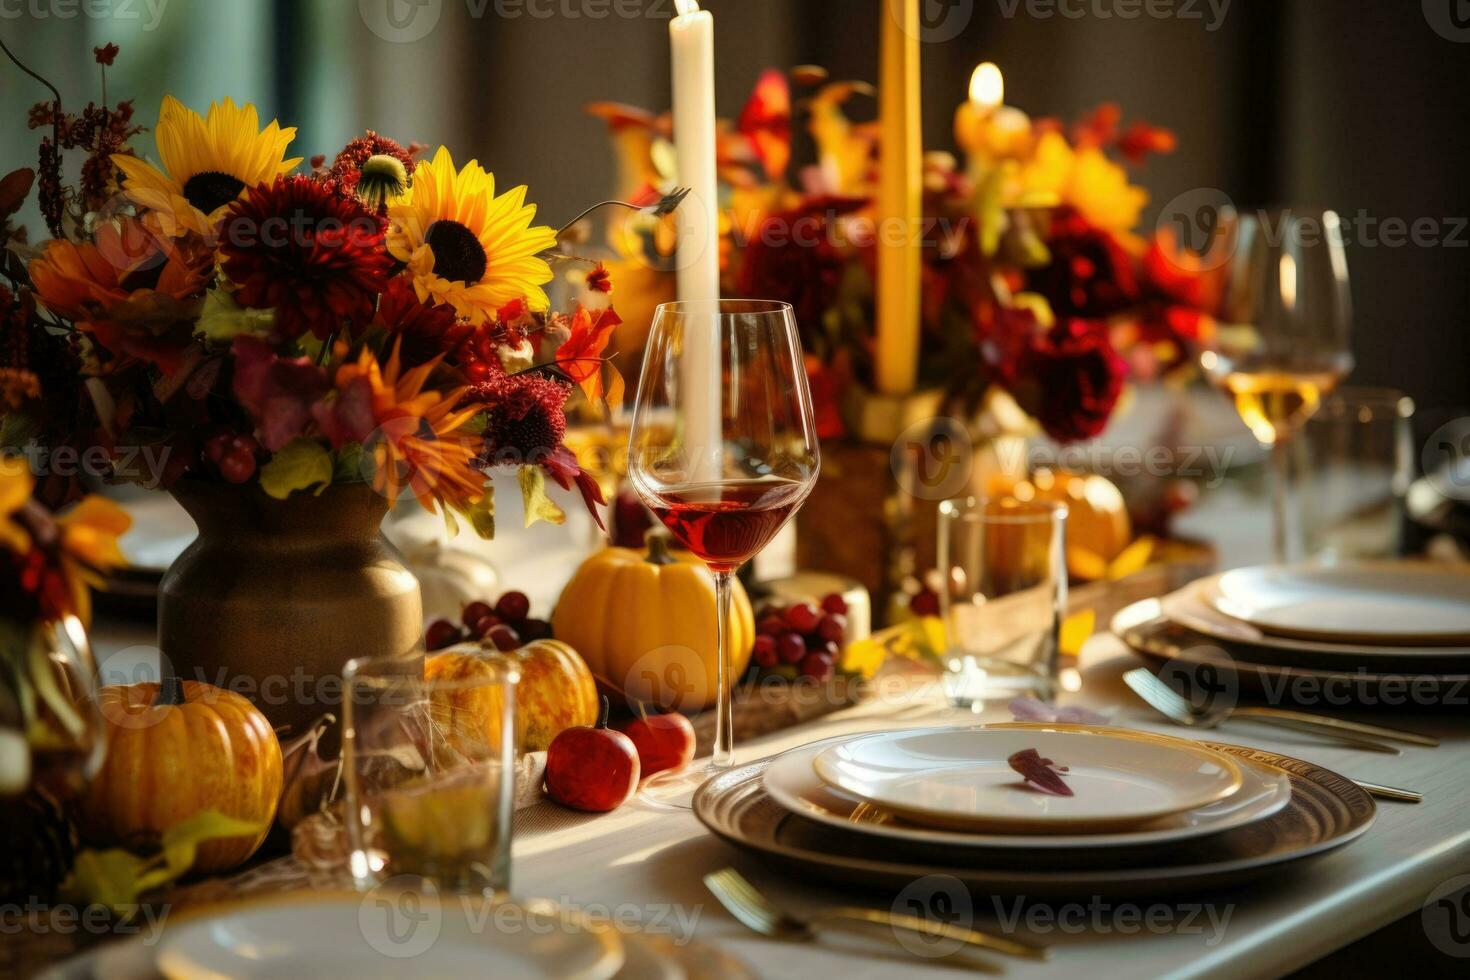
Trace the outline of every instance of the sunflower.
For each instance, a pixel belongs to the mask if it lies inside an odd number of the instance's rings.
[[[173,236],[190,231],[206,234],[228,205],[238,199],[247,188],[270,183],[299,164],[301,159],[283,157],[296,132],[294,127],[281,128],[276,120],[260,131],[256,107],[249,103],[239,108],[229,99],[211,105],[205,118],[170,96],[165,96],[155,134],[162,170],[128,153],[113,155],[111,160],[125,174],[124,191],[131,200],[155,213],[161,230]]]
[[[381,365],[372,351],[365,348],[356,361],[344,364],[335,375],[336,398],[317,411],[317,422],[334,445],[357,441],[362,447],[374,488],[390,501],[396,501],[406,486],[429,511],[435,510],[436,501],[462,512],[484,497],[484,481],[473,461],[482,443],[478,436],[462,429],[480,410],[478,404],[455,410],[464,389],[443,392],[423,389],[426,381],[439,363],[440,358],[404,371],[396,344],[386,365]]]
[[[536,206],[525,204],[526,187],[520,186],[496,197],[494,179],[473,160],[457,173],[448,150],[441,146],[430,163],[417,166],[409,195],[388,208],[391,222],[387,245],[394,256],[404,262],[421,301],[448,304],[460,315],[478,324],[492,318],[499,307],[523,298],[533,310],[545,310],[550,302],[541,286],[553,278],[549,264],[538,255],[556,244],[556,231],[546,226],[531,226]]]

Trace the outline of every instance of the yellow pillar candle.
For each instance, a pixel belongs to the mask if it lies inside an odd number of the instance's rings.
[[[921,257],[919,239],[922,226],[922,158],[918,0],[883,0],[880,51],[880,175],[877,200],[877,268],[875,380],[880,393],[892,395],[908,394],[916,386],[920,325]]]

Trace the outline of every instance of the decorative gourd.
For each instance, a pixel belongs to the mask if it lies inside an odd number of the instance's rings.
[[[425,621],[441,618],[457,620],[465,604],[499,592],[499,578],[493,566],[484,558],[466,549],[434,545],[415,551],[405,551],[405,563],[420,583]]]
[[[1132,539],[1132,527],[1124,498],[1116,485],[1102,475],[1039,469],[1027,480],[999,479],[991,481],[990,492],[1034,497],[1039,500],[1063,503],[1068,506],[1067,529],[1068,569],[1075,577],[1091,579],[1104,575],[1108,564],[1126,548]]]
[[[205,809],[229,816],[261,824],[256,836],[208,840],[199,846],[193,871],[216,872],[233,868],[251,856],[264,839],[274,817],[282,787],[282,754],[278,740],[265,716],[243,696],[207,684],[168,678],[163,686],[153,683],[103,687],[98,693],[98,705],[108,736],[108,751],[102,767],[81,803],[82,836],[96,844],[132,846],[156,841],[164,831]]]
[[[646,551],[608,547],[585,560],[563,592],[553,615],[553,633],[579,650],[596,677],[630,698],[689,714],[713,703],[717,680],[717,645],[715,592],[712,575],[697,557],[670,552],[668,533],[656,528],[648,534]],[[736,580],[727,627],[732,665],[727,687],[746,671],[755,635],[753,612],[743,587]]]
[[[425,658],[425,677],[430,680],[467,679],[489,673],[486,657],[506,659],[516,664],[521,678],[516,689],[516,725],[520,752],[545,751],[558,733],[568,728],[591,725],[596,721],[598,709],[596,686],[587,664],[570,645],[554,640],[539,640],[505,653],[488,654],[479,644],[460,644]],[[490,686],[459,691],[452,697],[472,699],[462,705],[487,722],[489,737],[496,737],[499,720],[497,689]]]

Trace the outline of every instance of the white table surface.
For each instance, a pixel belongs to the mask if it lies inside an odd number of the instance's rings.
[[[1427,798],[1421,806],[1380,802],[1378,820],[1360,840],[1323,858],[1295,865],[1246,889],[1211,898],[1190,896],[1055,909],[1070,916],[1099,914],[1118,931],[1017,932],[1054,946],[1051,960],[1041,964],[988,956],[1004,965],[1006,975],[1019,978],[1182,977],[1268,977],[1290,972],[1415,910],[1443,882],[1470,869],[1470,719],[1420,714],[1399,716],[1375,715],[1375,720],[1436,734],[1445,740],[1438,749],[1408,747],[1397,757],[1338,748],[1309,737],[1236,722],[1212,733],[1217,740],[1253,745],[1306,759],[1349,776],[1422,790]],[[671,928],[693,922],[693,936],[722,943],[767,977],[858,978],[892,976],[898,968],[911,975],[953,976],[953,965],[910,957],[895,944],[837,933],[818,945],[773,941],[754,935],[727,914],[704,889],[701,877],[732,864],[771,896],[798,910],[842,903],[889,907],[884,896],[800,880],[709,835],[692,815],[650,809],[635,801],[612,814],[594,817],[571,814],[549,803],[522,814],[514,861],[515,891],[565,900]],[[1115,723],[1180,735],[1132,698],[1118,676],[1137,661],[1111,637],[1098,636],[1083,653],[1084,694],[1076,702],[1116,710]],[[790,730],[738,747],[738,762],[748,762],[830,734],[934,723],[971,722],[973,715],[953,712],[895,721],[887,710],[860,709],[844,719]],[[1120,931],[1149,913],[1181,923],[1201,901],[1208,901],[1189,928],[1127,934]],[[973,911],[977,927],[995,930],[1012,911],[1011,899],[998,906],[982,900]],[[1010,720],[1003,706],[987,711],[981,721]]]

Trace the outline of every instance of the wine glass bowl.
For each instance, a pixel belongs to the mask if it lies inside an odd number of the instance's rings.
[[[1215,254],[1207,264],[1217,279],[1214,328],[1200,362],[1208,376],[1232,397],[1237,412],[1260,444],[1271,449],[1274,474],[1274,542],[1277,561],[1289,558],[1289,457],[1284,447],[1353,367],[1350,339],[1351,303],[1342,224],[1331,210],[1289,209],[1222,215],[1211,247]]]
[[[733,573],[767,544],[808,497],[819,473],[820,455],[800,340],[791,305],[773,301],[734,299],[663,304],[657,308],[646,349],[629,439],[628,479],[641,499],[682,545],[706,562],[714,576],[718,609],[718,681],[715,747],[710,767],[655,778],[658,784],[688,783],[733,764],[729,691],[732,681],[726,629]]]

